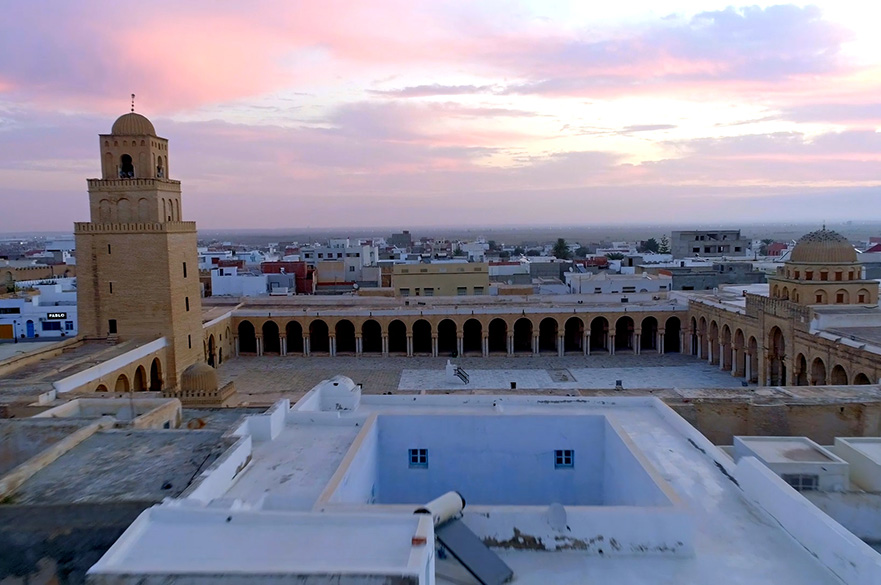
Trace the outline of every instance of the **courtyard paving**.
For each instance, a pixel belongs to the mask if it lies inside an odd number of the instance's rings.
[[[732,389],[741,387],[741,380],[691,356],[675,354],[659,355],[651,353],[641,355],[625,354],[557,357],[549,355],[506,357],[502,356],[458,358],[452,361],[466,370],[471,378],[468,385],[446,382],[444,368],[448,358],[414,357],[347,356],[327,357],[277,356],[241,357],[224,363],[218,370],[222,383],[235,382],[241,404],[267,404],[283,397],[296,400],[321,381],[336,375],[345,375],[362,384],[364,394],[381,394],[390,392],[509,390],[512,381],[517,389],[531,392],[550,391],[555,393],[568,391],[614,389],[618,380],[628,389]]]

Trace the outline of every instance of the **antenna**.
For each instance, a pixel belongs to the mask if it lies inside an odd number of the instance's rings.
[[[133,113],[135,110],[135,93],[131,94],[131,112]]]

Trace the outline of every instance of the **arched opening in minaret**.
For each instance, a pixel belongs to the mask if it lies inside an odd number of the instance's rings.
[[[119,174],[119,178],[134,178],[134,168],[132,158],[129,154],[123,154],[120,159]]]
[[[149,391],[162,391],[162,379],[161,364],[158,358],[154,358],[151,364],[150,380]]]
[[[163,164],[163,158],[164,157],[160,156],[157,159],[157,177],[160,178],[164,178],[165,174],[165,170]]]

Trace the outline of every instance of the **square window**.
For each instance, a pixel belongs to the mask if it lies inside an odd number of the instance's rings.
[[[474,295],[479,296],[484,294],[484,287],[480,287],[476,286],[474,288]]]
[[[798,474],[783,474],[782,478],[785,482],[798,491],[813,491],[818,490],[818,475]]]
[[[556,469],[567,468],[574,468],[574,450],[568,449],[564,450],[555,450],[554,455],[554,465]]]
[[[409,459],[409,468],[428,468],[428,460],[427,449],[409,449],[408,455]]]
[[[73,321],[66,321],[65,324],[65,330],[68,331],[73,331],[74,329],[74,325]]]
[[[467,287],[457,287],[457,296],[463,296],[467,295]]]

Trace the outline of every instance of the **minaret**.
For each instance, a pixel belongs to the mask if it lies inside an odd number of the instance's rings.
[[[88,338],[140,339],[146,342],[165,337],[167,344],[162,376],[165,387],[176,388],[185,367],[203,360],[200,290],[198,266],[196,224],[182,220],[180,182],[169,178],[168,140],[157,136],[153,124],[145,117],[134,112],[134,102],[131,111],[116,119],[110,134],[99,136],[102,174],[100,179],[88,179],[91,221],[75,223],[78,272],[77,297],[80,334]]]

